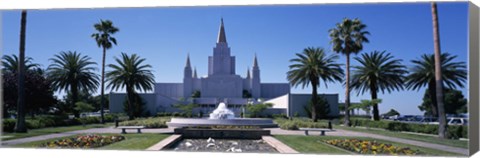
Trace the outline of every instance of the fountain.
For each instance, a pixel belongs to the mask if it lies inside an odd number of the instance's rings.
[[[220,102],[215,110],[211,114],[210,112],[209,118],[172,118],[170,122],[167,122],[167,126],[175,128],[184,127],[201,127],[222,126],[247,126],[263,128],[277,127],[277,126],[272,119],[256,118],[236,118],[233,112],[227,108],[226,103]]]
[[[221,102],[218,106],[210,115],[209,119],[219,119],[223,120],[228,119],[234,119],[235,117],[233,112],[226,107],[225,103]]]
[[[277,126],[272,119],[256,118],[236,118],[231,110],[228,109],[225,103],[220,102],[215,110],[210,114],[208,118],[172,118],[170,122],[166,122],[169,128],[174,128],[174,134],[168,138],[158,143],[160,146],[153,146],[147,150],[163,150],[186,151],[206,151],[229,152],[267,152],[272,153],[276,152],[285,153],[296,153],[296,151],[277,140],[270,135],[270,130],[260,128],[278,127]]]

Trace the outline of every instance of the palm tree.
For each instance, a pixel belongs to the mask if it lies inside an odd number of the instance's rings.
[[[26,30],[27,11],[22,9],[21,17],[20,41],[19,55],[18,70],[18,89],[17,94],[18,92],[17,107],[17,118],[15,128],[15,132],[22,133],[26,133],[27,131],[25,120],[25,113],[26,109],[25,100],[25,52]]]
[[[328,57],[323,48],[316,48],[311,47],[304,49],[302,53],[296,53],[297,58],[291,59],[290,62],[295,62],[289,66],[290,69],[287,73],[287,78],[292,86],[297,86],[302,85],[302,88],[304,88],[310,84],[312,85],[312,94],[311,101],[313,105],[312,108],[312,118],[315,123],[318,117],[317,118],[316,110],[318,102],[317,89],[320,85],[320,80],[322,80],[327,88],[327,82],[333,82],[337,81],[341,82],[344,75],[340,64],[336,63],[336,61],[339,57],[336,55],[329,55]]]
[[[13,54],[11,55],[7,55],[3,56],[2,67],[2,69],[4,72],[17,73],[19,64],[19,60],[17,55]],[[26,71],[31,71],[39,68],[40,66],[39,64],[33,63],[33,59],[30,57],[25,57],[24,60],[24,67]]]
[[[405,76],[403,75],[407,73],[406,68],[401,62],[403,60],[396,59],[389,53],[385,53],[385,51],[380,52],[378,51],[374,51],[370,53],[364,53],[361,58],[356,56],[354,59],[359,62],[361,66],[353,66],[354,70],[353,71],[352,79],[351,88],[358,91],[357,95],[365,93],[366,91],[370,91],[372,100],[377,100],[377,93],[381,91],[383,93],[387,92],[390,93],[395,90],[403,90],[403,83]],[[373,119],[378,120],[380,119],[378,107],[377,103],[372,103],[373,111]]]
[[[366,25],[364,24],[357,18],[352,20],[347,18],[345,18],[341,23],[337,23],[335,28],[329,30],[329,35],[331,38],[330,42],[333,46],[333,51],[344,54],[346,57],[346,79],[345,83],[346,87],[345,106],[345,109],[349,109],[350,103],[350,54],[355,53],[355,54],[359,52],[363,49],[363,43],[368,43],[369,41],[365,36],[371,34],[367,31],[365,31]],[[345,113],[345,118],[344,122],[345,126],[350,126],[350,115],[347,110]]]
[[[107,87],[116,90],[125,88],[127,92],[128,111],[129,119],[133,119],[133,106],[135,101],[134,99],[135,91],[136,89],[145,91],[152,90],[154,83],[154,76],[151,69],[151,65],[142,63],[147,59],[141,58],[136,54],[130,56],[125,53],[121,53],[121,58],[115,58],[116,64],[110,64],[107,66],[113,70],[106,73],[107,81],[109,82]]]
[[[90,92],[94,92],[97,88],[99,83],[98,79],[98,75],[93,72],[97,69],[91,65],[96,65],[96,63],[91,61],[91,58],[87,56],[83,56],[79,53],[70,51],[67,52],[61,52],[50,59],[52,63],[47,70],[48,76],[52,81],[52,85],[54,88],[54,90],[59,90],[70,91],[72,98],[71,106],[75,106],[79,96],[79,91]],[[74,111],[75,115],[77,118],[79,115],[78,111]]]
[[[438,109],[437,110],[438,104],[436,96],[435,62],[435,58],[434,54],[423,54],[419,60],[413,60],[411,61],[414,65],[410,70],[411,73],[406,77],[406,86],[408,89],[417,90],[417,91],[426,86],[432,102],[431,107],[433,116],[439,116]],[[452,56],[448,53],[442,53],[441,55],[442,83],[443,81],[442,88],[444,84],[451,89],[456,89],[458,85],[458,87],[464,87],[464,83],[466,82],[467,77],[466,62],[452,62],[458,56]]]
[[[437,6],[435,2],[432,2],[431,5],[432,16],[433,30],[434,49],[435,59],[435,69],[436,91],[436,95],[438,110],[439,129],[438,130],[440,139],[441,138],[445,138],[446,136],[446,130],[447,126],[445,113],[444,104],[442,77],[441,64],[441,58],[440,41],[439,32],[438,21]]]
[[[105,74],[105,62],[106,50],[112,48],[112,43],[116,45],[117,45],[117,42],[115,38],[111,36],[113,34],[119,31],[119,29],[113,26],[112,22],[109,20],[102,20],[98,23],[94,24],[94,28],[98,32],[91,35],[95,40],[97,44],[98,47],[102,47],[103,49],[101,77],[101,92],[100,96],[101,100],[101,121],[102,125],[105,121],[104,120],[104,108],[105,104],[104,93],[104,86],[105,80],[104,82]]]

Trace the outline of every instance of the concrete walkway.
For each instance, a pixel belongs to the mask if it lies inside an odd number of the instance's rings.
[[[412,145],[429,148],[461,154],[468,155],[468,149],[454,147],[443,145],[435,144],[419,141],[412,140],[393,137],[384,136],[382,135],[351,131],[339,129],[334,129],[334,131],[326,132],[326,136],[337,136],[360,137],[368,137],[372,138],[385,140]],[[95,128],[68,132],[55,134],[51,134],[31,137],[25,138],[15,139],[6,141],[2,141],[2,146],[9,146],[24,143],[49,139],[70,136],[79,134],[102,133],[116,133],[120,134],[121,130],[113,127],[109,127],[107,128]],[[304,131],[285,130],[278,128],[267,128],[265,129],[270,130],[272,135],[305,135]],[[173,128],[162,128],[160,129],[142,129],[142,133],[156,133],[173,134]],[[309,132],[312,136],[321,134],[318,132],[310,131],[312,132]],[[136,133],[136,130],[127,130],[127,133]]]
[[[43,135],[24,138],[15,139],[1,142],[1,146],[10,146],[29,142],[38,141],[56,138],[65,137],[80,134],[102,133],[116,133],[120,134],[121,133],[121,129],[117,129],[113,127],[108,127],[106,128],[92,128],[90,129],[73,131],[61,133]],[[173,128],[163,128],[161,129],[142,129],[142,133],[162,133],[169,134],[173,133]],[[125,132],[130,133],[137,133],[136,129],[134,130],[128,130]]]

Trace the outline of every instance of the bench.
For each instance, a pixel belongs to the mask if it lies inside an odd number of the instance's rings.
[[[299,128],[299,130],[301,130],[305,131],[305,135],[309,135],[308,132],[309,131],[318,131],[322,132],[319,134],[322,136],[324,136],[326,131],[334,131],[330,129],[315,128]]]
[[[126,134],[126,129],[137,129],[137,133],[141,133],[141,129],[143,129],[146,127],[142,126],[119,126],[116,128],[122,129],[122,134]]]

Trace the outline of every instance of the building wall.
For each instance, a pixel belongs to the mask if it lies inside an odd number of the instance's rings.
[[[183,97],[183,84],[181,83],[156,83],[155,86],[155,93],[170,97],[174,98],[178,98]]]
[[[290,104],[288,110],[288,116],[294,116],[296,112],[300,116],[304,117],[308,117],[308,116],[304,109],[304,106],[307,106],[311,99],[311,94],[290,94],[289,100]],[[324,96],[327,101],[329,105],[330,111],[331,112],[327,115],[331,117],[335,117],[339,116],[338,101],[338,94],[319,94],[319,96]]]
[[[288,108],[289,100],[289,94],[285,94],[285,95],[275,98],[268,100],[264,101],[267,103],[271,103],[274,104],[272,108],[284,108],[284,109]]]
[[[209,76],[206,78],[202,78],[201,81],[201,97],[210,98],[242,98],[243,85],[243,81],[241,77],[237,75],[211,75],[213,76]]]
[[[262,83],[261,86],[261,93],[260,98],[276,98],[283,95],[291,93],[290,92],[290,85],[287,83]]]

